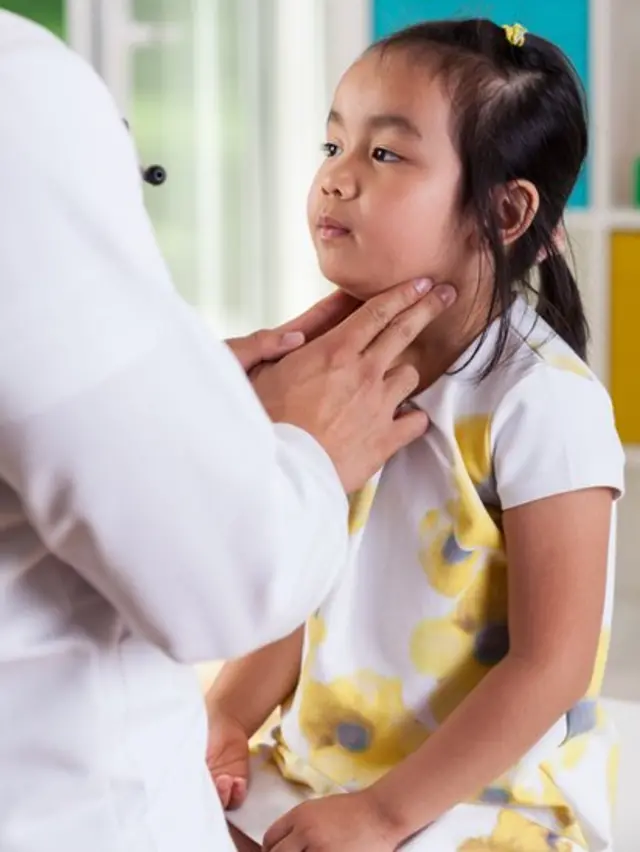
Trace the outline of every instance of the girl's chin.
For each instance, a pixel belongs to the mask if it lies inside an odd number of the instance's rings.
[[[343,280],[335,280],[329,279],[333,286],[360,302],[364,302],[374,297],[388,288],[380,287],[378,288],[372,287],[370,283],[348,281]]]
[[[357,274],[352,274],[351,270],[339,269],[335,263],[331,269],[331,264],[321,264],[320,269],[325,279],[351,297],[363,302],[368,300],[391,288],[392,284],[387,283],[367,277],[361,277]]]

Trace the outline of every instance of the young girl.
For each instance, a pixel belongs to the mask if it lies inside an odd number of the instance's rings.
[[[339,585],[304,630],[226,668],[208,696],[211,730],[208,761],[224,804],[229,808],[239,849],[279,852],[391,852],[406,842],[414,852],[568,852],[609,849],[617,750],[599,695],[609,640],[613,579],[613,504],[623,489],[623,457],[607,393],[584,363],[587,331],[580,295],[555,238],[588,148],[582,91],[568,61],[555,46],[516,27],[501,28],[484,19],[420,24],[376,44],[345,73],[330,111],[325,161],[310,192],[309,218],[322,271],[340,287],[363,300],[401,280],[424,277],[453,286],[457,300],[410,346],[403,361],[420,373],[420,391],[412,400],[429,414],[431,425],[426,437],[399,453],[351,503],[352,553]],[[249,760],[247,742],[279,705],[282,723]],[[535,273],[535,308],[528,304]]]

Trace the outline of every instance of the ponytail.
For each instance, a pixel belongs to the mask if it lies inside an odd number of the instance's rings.
[[[589,337],[589,329],[579,289],[569,266],[564,256],[552,250],[542,261],[539,266],[539,281],[537,313],[574,351],[581,359],[586,360]]]

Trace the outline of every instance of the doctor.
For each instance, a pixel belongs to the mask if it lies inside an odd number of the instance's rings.
[[[6,12],[0,12],[0,773],[0,851],[5,852],[226,852],[232,848],[205,765],[206,723],[192,662],[243,654],[294,629],[323,598],[339,570],[346,547],[346,491],[359,486],[396,449],[422,434],[427,424],[421,413],[393,420],[394,408],[413,391],[417,377],[409,370],[385,375],[397,354],[444,307],[436,289],[424,298],[424,287],[403,285],[325,334],[348,310],[340,298],[330,299],[292,327],[316,339],[260,374],[261,405],[242,371],[300,345],[300,338],[273,332],[231,343],[236,354],[213,339],[173,290],[145,212],[133,145],[105,88],[92,71],[48,33]]]

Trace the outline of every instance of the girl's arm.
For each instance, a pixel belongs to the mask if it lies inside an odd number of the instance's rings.
[[[271,715],[295,690],[300,672],[305,628],[301,627],[288,637],[238,660],[226,664],[206,695],[207,710],[210,721],[220,716],[233,719],[244,729],[249,739],[255,734]]]
[[[453,806],[472,797],[508,770],[587,692],[593,674],[604,604],[613,494],[608,488],[594,488],[547,498],[506,511],[503,518],[509,566],[509,654],[485,678],[423,746],[370,789],[392,838],[400,842],[431,823]]]

